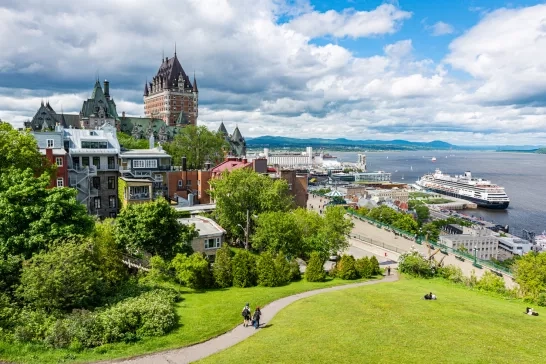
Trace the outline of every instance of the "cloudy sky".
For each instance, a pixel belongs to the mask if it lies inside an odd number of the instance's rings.
[[[58,112],[79,113],[83,99],[89,97],[95,78],[108,79],[120,114],[143,115],[142,95],[145,81],[156,73],[163,55],[172,56],[176,41],[179,58],[186,72],[197,76],[200,102],[199,123],[216,129],[222,119],[230,130],[238,125],[244,136],[276,135],[296,137],[345,137],[351,139],[404,139],[416,141],[442,140],[461,145],[492,144],[546,144],[546,6],[537,1],[451,0],[441,1],[419,0],[382,1],[370,0],[116,0],[109,1],[58,0],[1,0],[0,8],[0,118],[19,126],[36,112],[42,98],[47,99]]]

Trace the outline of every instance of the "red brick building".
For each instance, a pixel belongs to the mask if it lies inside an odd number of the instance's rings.
[[[32,133],[36,140],[40,152],[51,164],[55,164],[57,166],[56,175],[52,177],[50,187],[68,187],[68,156],[66,150],[64,149],[63,134],[60,128],[59,131],[49,132],[42,132]]]
[[[175,51],[174,57],[170,58],[166,57],[163,61],[155,77],[153,77],[151,82],[146,82],[144,90],[144,109],[146,117],[150,118],[161,119],[169,126],[173,126],[196,125],[198,116],[198,94],[197,83],[194,74],[193,85],[179,62]]]

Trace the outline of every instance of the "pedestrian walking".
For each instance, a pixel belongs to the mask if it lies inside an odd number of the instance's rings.
[[[390,277],[391,272],[391,268],[389,265],[387,268],[387,272]]]
[[[256,308],[253,317],[253,326],[254,324],[255,329],[259,328],[260,324],[261,311],[259,306],[257,307]]]
[[[242,311],[242,315],[244,319],[243,324],[244,327],[246,327],[250,325],[251,323],[251,310],[248,303],[247,302]]]

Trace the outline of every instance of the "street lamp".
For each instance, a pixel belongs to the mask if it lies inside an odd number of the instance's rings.
[[[474,248],[474,264],[476,264],[477,258],[477,253],[478,249],[476,245]]]
[[[242,224],[237,224],[237,226],[241,228],[244,231],[245,235],[245,249],[248,250],[249,248],[249,209],[247,209],[246,224],[246,228],[241,225]]]

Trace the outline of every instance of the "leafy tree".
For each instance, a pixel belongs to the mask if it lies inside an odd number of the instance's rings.
[[[325,237],[322,235],[325,231],[324,226],[324,217],[320,215],[316,211],[299,208],[293,212],[297,225],[301,231],[302,249],[305,252],[304,257],[308,257],[311,252],[316,251],[321,252],[322,255],[326,257],[329,253],[329,247],[327,246]]]
[[[531,252],[526,254],[516,261],[514,265],[514,278],[519,285],[522,292],[526,297],[534,300],[538,298],[541,293],[546,292],[546,252],[536,253]]]
[[[257,227],[252,240],[252,247],[261,251],[267,250],[274,253],[283,252],[291,256],[298,256],[302,251],[302,233],[296,221],[296,217],[290,212],[267,212],[260,214],[256,222]]]
[[[257,260],[257,264],[258,284],[261,286],[271,287],[275,287],[279,285],[279,278],[274,261],[273,256],[270,252],[266,251],[266,252],[261,253]]]
[[[372,270],[372,275],[378,275],[382,273],[379,263],[379,262],[375,256],[371,256],[369,259],[371,268]]]
[[[208,130],[206,126],[198,126],[190,125],[183,128],[180,133],[176,135],[173,141],[165,144],[165,150],[172,156],[174,161],[180,161],[181,157],[185,156],[187,161],[187,167],[190,169],[199,169],[203,168],[206,162],[210,162],[216,165],[224,159],[224,151],[229,150],[229,145],[222,134]]]
[[[170,262],[175,271],[177,280],[182,284],[193,289],[202,289],[210,287],[212,284],[212,276],[209,267],[209,263],[202,253],[197,252],[188,257],[186,254],[177,254],[175,258]]]
[[[411,215],[407,214],[400,214],[392,224],[392,226],[398,229],[414,234],[418,232],[418,225],[417,221],[415,221]]]
[[[75,235],[87,235],[92,232],[94,224],[93,220],[87,213],[85,206],[77,202],[76,197],[77,192],[73,189],[67,188],[56,188],[48,189],[49,183],[49,177],[46,173],[36,178],[31,168],[21,171],[12,168],[0,174],[0,236],[0,256],[9,254],[16,255],[22,254],[28,259],[33,253],[46,248],[52,241]]]
[[[150,269],[148,273],[144,279],[149,281],[156,282],[167,281],[172,275],[172,268],[169,262],[165,262],[165,260],[159,256],[155,255],[150,258]]]
[[[44,171],[51,172],[51,167],[47,160],[40,154],[36,140],[29,132],[20,132],[12,127],[11,124],[0,121],[0,157],[0,175],[7,172],[10,169],[16,169],[20,172],[30,168],[37,175],[41,175]]]
[[[398,270],[403,273],[423,278],[429,278],[433,276],[434,272],[429,262],[420,255],[416,250],[412,252],[406,253],[400,255],[399,260]]]
[[[296,259],[294,257],[290,262],[290,281],[297,281],[301,280],[301,272],[300,267]]]
[[[342,279],[349,280],[353,280],[358,278],[359,276],[358,272],[355,266],[355,260],[353,256],[344,254],[337,265],[337,276]]]
[[[475,287],[481,290],[493,292],[498,293],[505,293],[506,289],[504,279],[500,277],[489,271],[486,271],[482,276],[478,282]]]
[[[23,258],[20,256],[9,255],[4,258],[0,256],[0,291],[11,295],[19,282],[20,274],[22,267]]]
[[[265,212],[276,211],[280,212],[290,210],[293,206],[293,200],[291,195],[289,195],[288,183],[282,179],[275,180],[246,168],[242,168],[229,173],[225,172],[221,178],[217,178],[210,181],[211,189],[210,193],[212,198],[216,201],[216,218],[222,227],[228,230],[233,237],[244,239],[244,231],[238,225],[246,228],[247,218],[247,210],[251,216],[261,214]],[[251,232],[253,229],[252,223],[250,224]]]
[[[127,270],[125,266],[122,262],[122,251],[117,244],[115,238],[115,220],[111,219],[105,219],[104,221],[95,223],[95,229],[92,236],[93,244],[93,252],[96,256],[96,261],[100,263],[101,272],[103,280],[103,290],[110,293],[116,286],[127,278]]]
[[[101,283],[100,269],[92,253],[92,244],[88,242],[80,243],[73,241],[54,246],[49,252],[35,253],[32,258],[24,263],[21,278],[21,283],[18,289],[19,296],[32,307],[48,311],[57,310],[69,310],[75,308],[83,308],[92,307],[98,300],[99,287]]]
[[[277,285],[280,286],[287,284],[291,281],[293,272],[292,272],[290,263],[285,256],[281,250],[276,256],[274,261],[275,269],[277,273]],[[298,271],[299,273],[299,266]]]
[[[324,226],[323,224],[321,235],[324,239],[325,248],[321,250],[324,254],[326,252],[329,254],[345,250],[348,246],[347,236],[351,231],[354,225],[354,224],[350,219],[346,217],[344,208],[339,206],[333,206],[327,208],[324,215]]]
[[[421,224],[425,221],[430,217],[430,212],[428,207],[424,205],[417,205],[419,206],[415,206],[415,211],[417,215],[418,222]]]
[[[422,226],[421,231],[421,235],[427,237],[429,241],[438,241],[439,239],[440,233],[440,229],[433,223],[427,223]]]
[[[126,134],[122,132],[118,132],[116,136],[117,136],[119,144],[123,147],[127,149],[148,149],[149,147],[149,140],[147,139],[136,139],[131,136]]]
[[[370,278],[373,274],[373,268],[372,264],[367,256],[365,256],[355,261],[355,268],[358,272],[361,278]]]
[[[130,252],[134,254],[144,251],[160,256],[168,261],[173,258],[176,254],[187,251],[192,239],[199,235],[192,224],[191,226],[180,224],[177,220],[177,215],[174,209],[163,199],[161,198],[149,203],[139,204],[131,204],[125,207],[118,216],[116,223],[116,242]]]
[[[257,281],[256,262],[255,257],[249,252],[245,250],[242,250],[237,252],[232,260],[233,286],[238,287],[248,287],[255,286]]]
[[[326,280],[326,273],[324,270],[324,263],[325,261],[322,256],[319,252],[313,252],[311,254],[309,262],[306,268],[305,277],[307,281],[312,282],[320,282]]]
[[[231,261],[231,250],[227,244],[223,244],[221,248],[217,250],[216,255],[215,261],[213,267],[213,274],[215,282],[217,287],[224,288],[229,287],[233,284],[233,279]]]

